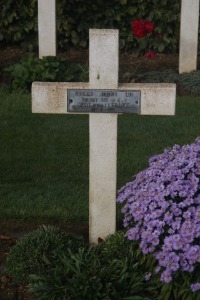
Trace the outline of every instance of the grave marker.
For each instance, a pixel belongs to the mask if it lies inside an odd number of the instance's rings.
[[[128,104],[135,102],[137,112],[144,115],[175,115],[175,106],[176,88],[175,84],[136,84],[130,83],[118,84],[118,47],[119,41],[118,34],[118,30],[92,29],[89,33],[89,83],[58,83],[34,82],[32,86],[32,113],[55,113],[62,114],[73,113],[89,113],[89,141],[90,147],[89,151],[90,155],[89,160],[89,238],[91,243],[96,243],[99,237],[104,239],[107,235],[115,232],[116,226],[116,180],[117,172],[116,168],[117,162],[117,115],[116,110],[119,103],[126,108]],[[69,106],[75,102],[76,112],[69,112]],[[82,103],[90,104],[89,112],[87,105],[85,112],[82,110]],[[99,108],[95,103],[102,105]]]
[[[56,56],[56,4],[55,0],[38,0],[38,24],[39,46],[39,58],[43,58],[45,56]]]
[[[199,0],[182,0],[181,5],[181,19],[180,36],[179,59],[179,73],[189,72],[193,71],[197,69],[197,59],[198,39],[198,35],[199,13]]]

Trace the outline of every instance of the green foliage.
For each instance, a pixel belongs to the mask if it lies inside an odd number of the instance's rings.
[[[182,88],[190,94],[196,96],[200,95],[200,72],[199,70],[188,73],[184,73],[179,76],[179,83]]]
[[[137,77],[136,81],[139,82],[139,81],[149,83],[175,83],[178,81],[179,75],[175,71],[171,70],[164,70],[162,71],[153,71],[142,74]]]
[[[180,14],[180,1],[162,0],[164,1],[156,0],[152,0],[146,1],[140,0],[132,1],[131,9],[134,5],[134,10],[130,15],[132,19],[146,19],[153,22],[155,26],[154,32],[153,32],[145,37],[140,39],[131,36],[132,33],[128,34],[130,39],[128,45],[126,40],[126,45],[125,49],[133,51],[135,55],[139,55],[143,54],[149,50],[152,50],[153,52],[160,53],[164,52],[167,53],[172,53],[176,52],[178,48],[179,38],[180,22],[179,18]],[[119,27],[120,31],[122,29]]]
[[[6,265],[6,272],[11,276],[17,281],[22,282],[28,282],[28,275],[34,273],[40,275],[44,274],[48,270],[49,262],[53,265],[57,263],[60,253],[65,250],[69,248],[72,253],[76,253],[79,247],[83,246],[84,242],[82,238],[65,232],[58,228],[53,227],[49,226],[44,226],[33,232],[18,240],[16,244],[10,251],[7,258]]]
[[[190,287],[191,283],[198,282],[200,281],[199,271],[200,271],[199,267],[197,264],[194,271],[190,273],[188,272],[179,271],[174,277],[172,282],[168,284],[164,283],[162,283],[160,294],[158,298],[158,300],[200,300],[200,293],[199,291],[193,292]]]
[[[53,299],[90,300],[106,299],[109,300],[121,299],[128,300],[146,300],[155,299],[156,291],[156,286],[144,280],[145,272],[139,260],[140,256],[133,251],[133,247],[130,242],[127,242],[122,233],[118,233],[108,237],[103,243],[97,246],[93,246],[88,249],[79,249],[78,253],[74,254],[69,250],[67,255],[62,256],[59,263],[42,276],[34,275],[30,275],[31,287],[30,291],[36,294],[37,299],[49,300]],[[110,254],[114,251],[112,256]]]
[[[104,259],[108,260],[117,259],[123,259],[124,257],[128,258],[132,258],[133,253],[134,251],[134,255],[138,257],[140,260],[143,256],[140,251],[137,243],[134,243],[124,237],[124,233],[123,231],[119,231],[112,235],[109,235],[99,246],[99,248],[100,252]]]
[[[155,83],[174,83],[178,82],[179,78],[179,74],[172,70],[164,70],[162,71],[154,71],[146,72],[142,74],[135,76],[135,73],[128,72],[124,74],[123,81],[125,80],[126,81],[136,82]]]
[[[37,32],[37,0],[27,0],[25,1],[21,0],[17,1],[9,0],[0,0],[0,41],[7,43],[20,43],[24,45],[30,49],[36,44]]]
[[[162,38],[152,40],[154,49],[160,52],[167,51],[175,51],[177,44],[179,25],[179,17],[178,12],[180,8],[178,1],[175,5],[173,1],[168,1],[167,7],[164,2],[162,7],[159,0],[153,1],[133,0],[129,2],[125,1],[116,1],[114,6],[112,0],[101,2],[103,1],[97,1],[91,5],[91,1],[73,1],[73,3],[65,0],[62,0],[61,11],[58,20],[58,38],[60,47],[65,48],[71,46],[69,44],[80,47],[86,47],[88,44],[88,32],[89,28],[117,28],[120,32],[120,48],[126,50],[133,51],[139,54],[146,47],[145,40],[139,40],[134,38],[131,31],[131,23],[133,19],[140,18],[152,20],[155,23],[157,32],[161,34]],[[73,19],[65,17],[68,16],[73,16]],[[80,13],[77,13],[77,7],[79,7],[78,12]],[[165,18],[161,17],[165,14]]]
[[[135,76],[135,72],[126,72],[123,77],[123,81],[128,82],[126,81],[133,82],[154,83],[176,83],[181,90],[182,91],[184,91],[192,96],[199,96],[200,94],[200,72],[199,70],[188,73],[179,74],[176,72],[172,70],[164,70],[162,71],[152,71],[148,72]]]
[[[88,80],[88,72],[87,68],[75,63],[69,63],[66,59],[59,57],[44,57],[43,59],[35,58],[32,54],[28,54],[27,56],[23,58],[20,62],[9,67],[5,69],[5,72],[11,75],[12,79],[12,83],[11,86],[13,90],[24,90],[22,91],[30,90],[33,81],[51,81],[49,82],[55,81],[59,82],[66,81],[64,82],[78,81],[82,82]]]
[[[58,42],[60,47],[64,49],[72,46],[84,48],[88,46],[89,34],[89,28],[116,28],[120,29],[120,44],[121,48],[125,48],[127,41],[127,34],[131,34],[131,16],[129,11],[130,7],[126,1],[122,1],[116,0],[114,4],[112,0],[107,1],[103,1],[99,0],[92,2],[88,0],[87,1],[79,0],[72,1],[63,0],[59,0],[58,3]]]
[[[132,35],[131,26],[132,20],[137,18],[146,19],[155,22],[155,28],[159,38],[156,37],[150,40],[155,52],[173,52],[177,50],[179,37],[180,1],[168,0],[150,0],[146,1],[142,0],[114,0],[103,1],[99,0],[94,1],[86,0],[57,0],[57,24],[58,46],[65,50],[73,46],[80,48],[84,48],[88,46],[89,32],[89,28],[115,28],[120,30],[120,48],[127,51],[131,51],[137,54],[143,53],[147,45],[147,40],[143,39],[137,39]],[[20,1],[8,0],[9,1],[0,0],[0,40],[7,42],[17,42],[25,45],[30,48],[36,43],[37,37],[37,0]]]
[[[64,82],[81,82],[88,81],[88,69],[85,65],[84,67],[79,64],[69,62],[65,59],[61,57],[44,57],[43,59],[35,58],[31,53],[26,56],[19,62],[5,69],[5,72],[11,76],[12,80],[11,86],[12,90],[30,91],[32,82],[35,81],[46,81],[53,82],[51,81]],[[152,71],[141,74],[135,77],[135,73],[129,72],[125,73],[123,77],[123,81],[135,82],[156,83],[170,83],[168,82],[176,83],[184,90],[188,93],[194,96],[200,95],[200,71],[194,71],[189,73],[179,74],[172,70],[163,70],[161,71]]]

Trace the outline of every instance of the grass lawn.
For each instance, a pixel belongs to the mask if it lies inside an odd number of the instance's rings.
[[[0,90],[0,212],[0,220],[8,220],[15,219],[21,222],[39,220],[62,224],[70,223],[83,224],[88,222],[88,189],[89,179],[88,168],[89,164],[88,115],[40,115],[31,113],[31,95],[11,94],[4,90]],[[133,175],[147,166],[148,158],[153,155],[162,152],[164,148],[177,144],[191,143],[200,133],[200,97],[181,97],[177,98],[176,116],[159,116],[120,115],[118,123],[118,172],[117,187],[119,188],[127,182],[131,180]]]

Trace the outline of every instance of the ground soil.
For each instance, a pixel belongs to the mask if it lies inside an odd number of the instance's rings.
[[[157,54],[155,59],[151,58],[146,58],[145,56],[141,57],[136,57],[131,54],[120,54],[119,59],[119,81],[123,81],[122,78],[125,73],[130,72],[130,73],[134,72],[135,75],[141,74],[148,71],[164,70],[169,69],[173,70],[178,71],[178,54],[173,55],[169,54]],[[8,76],[3,75],[3,70],[4,68],[13,64],[17,62],[24,56],[26,52],[22,48],[15,46],[9,46],[2,49],[0,47],[0,81],[2,85],[2,83],[9,84],[9,80]],[[59,52],[57,54],[65,57],[70,60],[70,61],[88,65],[88,50],[78,50],[72,49],[64,53]]]
[[[31,295],[27,294],[27,288],[22,285],[18,285],[10,278],[5,273],[5,263],[6,257],[10,249],[16,243],[17,239],[37,228],[41,225],[39,222],[35,223],[28,222],[27,224],[9,220],[9,222],[0,222],[0,300],[13,300],[17,299],[32,300],[33,298]],[[178,72],[178,55],[171,55],[157,54],[155,59],[140,57],[134,57],[134,55],[128,54],[120,54],[119,63],[120,72],[119,79],[122,82],[123,76],[126,72],[135,72],[136,75],[149,71],[163,70],[170,69]],[[22,48],[15,46],[8,46],[4,48],[0,48],[0,85],[9,85],[11,79],[3,73],[3,69],[19,61],[27,53]],[[58,53],[61,55],[68,58],[70,61],[88,65],[88,50],[82,50],[80,51],[72,49],[66,53]],[[72,225],[70,226],[65,226],[65,230],[83,235],[87,241],[88,237],[88,226]]]

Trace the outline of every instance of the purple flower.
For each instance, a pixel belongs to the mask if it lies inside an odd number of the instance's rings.
[[[160,266],[157,266],[154,271],[155,271],[156,274],[160,272],[161,268]]]
[[[171,282],[172,278],[172,273],[168,270],[164,271],[161,275],[161,279],[160,277],[161,281],[162,281],[166,283],[167,283]]]
[[[150,272],[144,276],[145,280],[148,281],[150,280],[152,273]]]
[[[131,240],[138,240],[141,249],[144,254],[153,253],[157,259],[162,281],[167,282],[171,281],[175,273],[179,270],[192,272],[196,264],[200,262],[200,221],[200,136],[193,144],[183,146],[175,145],[171,148],[165,149],[163,153],[149,158],[149,167],[136,175],[133,181],[128,183],[118,191],[118,195],[117,202],[123,203],[124,225],[127,229],[127,237]]]
[[[197,282],[197,283],[190,284],[192,285],[190,286],[192,291],[194,292],[200,290],[200,283]]]

